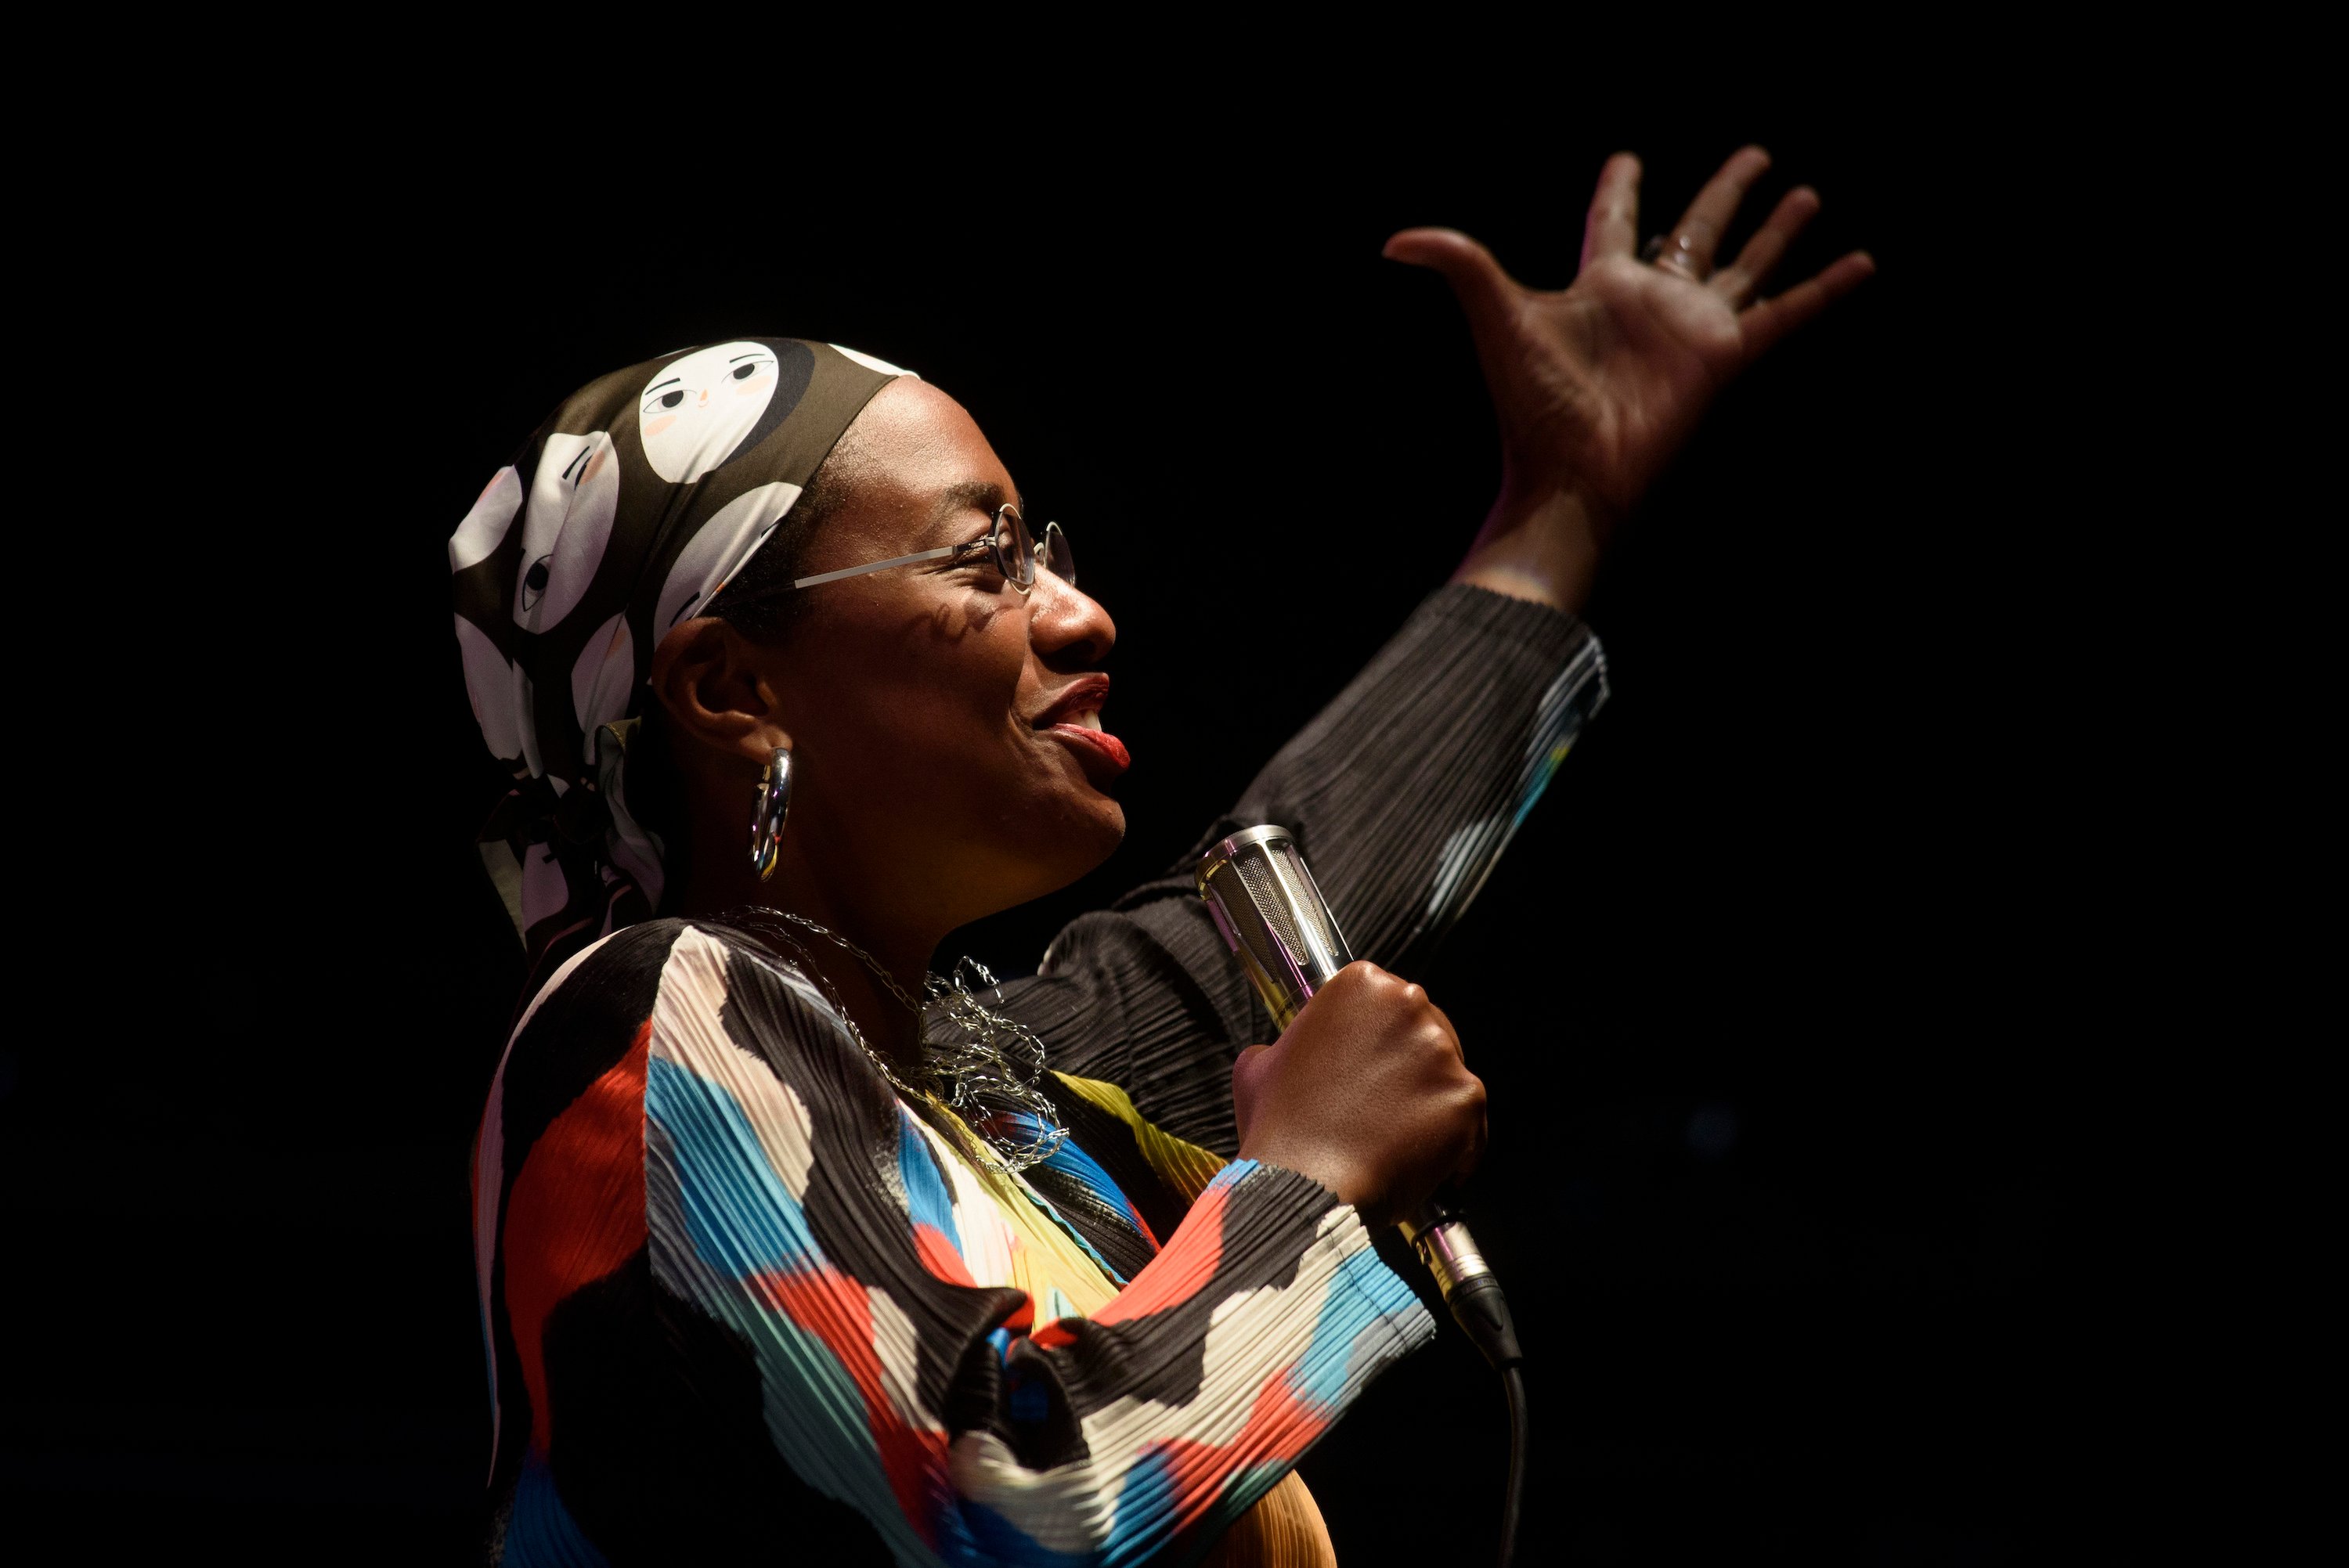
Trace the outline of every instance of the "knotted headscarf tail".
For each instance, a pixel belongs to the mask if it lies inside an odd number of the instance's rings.
[[[486,743],[515,781],[482,831],[483,855],[522,931],[533,993],[563,961],[605,934],[653,914],[664,887],[663,846],[632,817],[626,802],[626,747],[656,646],[672,627],[698,614],[774,531],[851,422],[891,378],[910,373],[854,350],[790,338],[756,338],[716,344],[670,355],[603,377],[568,397],[490,481],[449,542],[458,634],[468,693]]]

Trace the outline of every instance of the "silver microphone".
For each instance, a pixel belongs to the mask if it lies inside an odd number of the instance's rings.
[[[1246,830],[1218,841],[1198,862],[1195,884],[1221,934],[1246,970],[1278,1028],[1285,1030],[1312,995],[1353,959],[1350,949],[1288,829],[1268,824]],[[1497,1368],[1522,1359],[1500,1286],[1467,1227],[1441,1202],[1431,1201],[1400,1224],[1407,1241],[1430,1272],[1454,1316]]]

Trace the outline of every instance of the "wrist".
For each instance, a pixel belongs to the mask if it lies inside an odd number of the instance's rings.
[[[1238,1158],[1292,1171],[1319,1184],[1343,1202],[1359,1208],[1369,1194],[1368,1184],[1357,1164],[1341,1152],[1320,1145],[1268,1138],[1243,1140]]]
[[[1545,603],[1569,614],[1578,614],[1589,595],[1602,548],[1619,521],[1615,511],[1580,487],[1558,484],[1536,486],[1506,481],[1467,554],[1451,579],[1514,597]]]

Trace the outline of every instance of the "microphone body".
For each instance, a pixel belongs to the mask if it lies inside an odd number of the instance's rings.
[[[1286,1029],[1309,997],[1353,958],[1288,830],[1268,824],[1246,830],[1219,841],[1200,860],[1196,885],[1220,933],[1240,961],[1279,1029]],[[1465,1224],[1441,1200],[1432,1200],[1401,1223],[1402,1233],[1435,1281],[1454,1318],[1497,1369],[1523,1359],[1499,1284]]]

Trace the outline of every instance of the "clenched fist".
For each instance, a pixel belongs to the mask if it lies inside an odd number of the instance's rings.
[[[1466,1068],[1454,1026],[1421,987],[1363,961],[1345,967],[1311,998],[1276,1044],[1248,1047],[1234,1067],[1234,1095],[1241,1155],[1299,1171],[1322,1182],[1376,1227],[1401,1220],[1446,1181],[1474,1168],[1485,1139],[1485,1094],[1481,1081]]]

